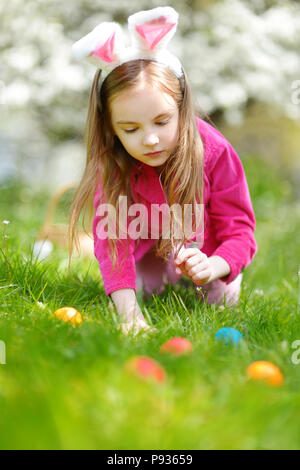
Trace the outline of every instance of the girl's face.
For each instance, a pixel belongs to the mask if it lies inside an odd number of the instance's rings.
[[[113,130],[128,153],[135,159],[159,170],[169,157],[174,150],[176,146],[178,138],[178,124],[179,114],[177,105],[173,98],[168,94],[156,89],[147,83],[143,83],[132,89],[124,91],[118,94],[110,103],[110,107]],[[160,152],[156,154],[153,152]]]

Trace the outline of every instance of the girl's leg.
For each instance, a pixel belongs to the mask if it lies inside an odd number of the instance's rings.
[[[202,286],[197,289],[197,297],[204,303],[212,304],[215,303],[218,305],[224,305],[224,303],[229,306],[237,305],[240,295],[242,276],[243,276],[241,272],[231,283],[227,284],[218,279]]]
[[[156,256],[153,249],[146,253],[140,261],[136,263],[136,285],[137,291],[143,291],[147,294],[153,294],[151,293],[159,294],[163,292],[167,283],[176,284],[182,276],[177,274],[176,275],[172,253],[168,262]]]

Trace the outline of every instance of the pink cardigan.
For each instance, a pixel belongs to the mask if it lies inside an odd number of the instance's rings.
[[[204,222],[205,226],[203,246],[199,249],[208,256],[218,255],[227,261],[231,269],[230,274],[220,279],[227,284],[232,282],[241,271],[251,263],[257,251],[257,245],[254,237],[255,219],[248,188],[242,164],[236,152],[222,134],[209,124],[197,117],[196,123],[204,144]],[[121,288],[131,288],[136,289],[135,276],[136,278],[135,265],[156,243],[157,239],[123,240],[117,241],[118,253],[117,271],[112,271],[112,265],[108,252],[108,241],[100,239],[97,235],[96,227],[100,219],[96,212],[93,221],[94,252],[98,261],[103,280],[104,288],[107,295]],[[131,180],[132,190],[136,199],[146,205],[149,215],[151,211],[151,204],[162,204],[166,202],[162,186],[157,173],[153,167],[140,163],[132,172]],[[94,196],[94,206],[96,211],[100,201],[105,202],[101,196],[102,188],[101,181]],[[120,262],[124,257],[126,250],[124,242],[128,243],[127,257],[120,268]]]

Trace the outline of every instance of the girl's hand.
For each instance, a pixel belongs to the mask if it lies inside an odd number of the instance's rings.
[[[155,328],[149,326],[146,322],[142,312],[138,304],[135,291],[131,288],[124,288],[113,292],[110,294],[113,301],[115,305],[109,303],[109,307],[114,313],[114,305],[118,314],[119,320],[118,324],[117,329],[121,330],[126,335],[131,332],[135,335],[139,333],[142,329],[145,333],[143,334],[151,333],[157,331]]]
[[[183,274],[189,278],[198,286],[209,283],[213,280],[214,273],[213,267],[213,263],[210,262],[210,258],[205,254],[201,252],[198,248],[189,248],[185,249],[182,249],[174,261],[176,268],[177,274]]]
[[[146,335],[146,333],[150,333],[157,332],[158,330],[154,328],[149,326],[143,319],[139,318],[134,318],[130,320],[125,322],[120,323],[119,329],[121,329],[122,333],[126,335],[130,333],[132,333],[135,337],[140,331],[144,331]]]

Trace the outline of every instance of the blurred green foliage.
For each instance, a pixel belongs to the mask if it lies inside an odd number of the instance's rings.
[[[73,265],[74,282],[67,274],[66,251],[57,247],[45,261],[39,261],[32,256],[33,239],[44,219],[50,195],[46,192],[35,193],[19,181],[11,181],[1,186],[0,213],[0,325],[0,339],[6,344],[6,364],[0,365],[1,449],[299,449],[299,391],[300,381],[299,366],[292,363],[293,342],[300,338],[297,266],[300,255],[298,240],[300,227],[299,206],[291,185],[283,180],[277,169],[255,157],[243,159],[244,166],[257,219],[256,235],[259,249],[254,261],[245,271],[240,303],[237,307],[204,306],[197,302],[192,286],[167,286],[165,293],[139,302],[146,317],[159,331],[149,338],[124,336],[116,328],[116,316],[104,292],[95,260],[77,259]],[[136,355],[150,356],[166,369],[167,381],[161,386],[142,382],[125,372],[126,361]],[[284,385],[277,390],[261,384],[248,382],[246,367],[255,360],[267,360],[277,365],[284,375]],[[159,347],[173,336],[184,336],[192,342],[194,350],[190,356],[175,358],[160,354]],[[228,347],[214,340],[215,332],[226,325],[237,328],[245,337],[241,348]],[[53,317],[54,310],[68,304],[82,312],[83,324],[75,328]],[[61,201],[57,217],[65,221],[70,195]],[[2,220],[10,220],[10,225],[2,224]]]

